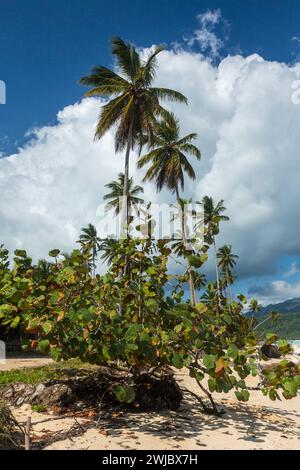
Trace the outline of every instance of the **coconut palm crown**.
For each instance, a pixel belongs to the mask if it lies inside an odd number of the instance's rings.
[[[78,243],[82,246],[82,250],[85,252],[91,252],[92,262],[93,275],[95,275],[96,263],[97,254],[100,249],[101,239],[98,237],[96,228],[94,225],[90,224],[88,226],[81,229],[82,232],[79,238]]]
[[[176,193],[177,200],[179,197],[179,186],[184,190],[184,172],[191,178],[195,180],[195,173],[193,168],[188,159],[187,155],[191,155],[195,156],[197,160],[200,160],[201,154],[199,150],[192,142],[198,134],[192,133],[180,138],[180,129],[179,122],[171,112],[157,126],[152,146],[152,150],[147,154],[139,158],[138,163],[139,168],[143,167],[148,164],[150,165],[145,175],[144,180],[155,180],[158,191],[161,191],[163,187],[167,187],[171,191]]]
[[[128,197],[129,165],[130,151],[137,145],[141,146],[146,134],[148,145],[152,143],[157,116],[169,114],[160,104],[160,100],[167,100],[187,103],[186,97],[177,91],[165,88],[152,87],[156,75],[157,61],[157,55],[164,49],[161,45],[157,47],[143,60],[133,45],[126,43],[119,37],[114,37],[111,41],[112,52],[116,60],[116,72],[105,67],[97,65],[92,69],[91,74],[80,79],[81,84],[91,87],[85,96],[99,96],[111,99],[102,106],[96,128],[95,138],[100,139],[110,128],[116,128],[115,139],[115,148],[117,152],[126,148],[124,171],[124,197]],[[128,207],[127,203],[122,211],[122,224],[125,228],[128,223]]]
[[[233,254],[232,251],[232,246],[230,245],[225,245],[221,247],[220,247],[217,254],[218,264],[221,270],[225,273],[230,273],[236,264],[236,259],[238,259],[238,255]]]
[[[146,133],[150,140],[153,133],[153,127],[155,123],[155,117],[166,112],[161,106],[159,100],[169,100],[187,103],[187,99],[180,93],[172,89],[152,87],[156,72],[157,64],[156,60],[157,56],[164,48],[160,46],[156,47],[144,61],[133,45],[126,43],[119,37],[112,37],[111,42],[111,48],[116,61],[117,73],[103,66],[98,65],[93,68],[91,74],[80,79],[81,84],[91,87],[85,96],[100,96],[112,99],[102,106],[96,129],[95,137],[99,139],[113,126],[117,126],[115,141],[117,151],[125,148],[128,143],[132,146]]]
[[[106,210],[114,209],[116,215],[120,214],[120,202],[124,192],[124,181],[125,177],[124,173],[119,173],[118,180],[115,180],[105,185],[106,188],[110,189],[110,192],[104,195],[103,199],[109,202],[105,205]],[[128,180],[128,205],[129,209],[134,205],[141,204],[145,201],[141,198],[137,196],[145,191],[143,189],[140,185],[134,185],[133,177]]]

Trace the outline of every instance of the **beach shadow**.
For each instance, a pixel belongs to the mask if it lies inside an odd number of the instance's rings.
[[[178,411],[168,411],[160,413],[145,413],[139,412],[131,413],[106,421],[105,425],[111,436],[119,436],[122,431],[134,439],[136,433],[142,433],[152,436],[158,436],[160,440],[171,439],[178,443],[191,438],[197,438],[201,447],[201,434],[217,430],[225,435],[233,435],[234,430],[235,439],[259,443],[264,443],[271,431],[278,433],[284,438],[288,434],[296,434],[294,418],[300,415],[296,412],[283,411],[269,406],[257,407],[240,403],[232,403],[231,400],[223,399],[222,405],[226,412],[223,416],[208,415],[202,412],[199,404],[195,398],[185,393],[183,403]],[[126,441],[122,434],[123,446],[126,449]],[[298,430],[299,439],[300,434]]]

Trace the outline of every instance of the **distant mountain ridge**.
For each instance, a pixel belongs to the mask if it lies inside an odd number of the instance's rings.
[[[293,299],[289,299],[283,302],[282,302],[275,304],[270,304],[264,307],[262,307],[260,311],[256,316],[265,316],[271,312],[273,310],[275,310],[282,314],[287,313],[299,313],[300,315],[300,298],[295,298]]]

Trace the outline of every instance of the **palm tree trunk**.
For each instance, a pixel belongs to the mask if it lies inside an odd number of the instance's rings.
[[[258,328],[263,324],[272,318],[270,317],[272,316],[270,316],[266,318],[255,326],[253,329],[254,331]],[[254,315],[252,318],[254,319]]]
[[[217,287],[217,291],[219,306],[221,306],[220,303],[220,286],[219,273],[217,259],[217,250],[215,241],[215,237],[213,235],[213,241],[215,256],[215,261],[216,275]]]
[[[125,157],[124,180],[123,196],[123,200],[121,216],[121,237],[125,236],[128,237],[128,207],[129,185],[129,165],[130,151],[132,147],[133,139],[133,132],[134,116],[132,116],[128,135],[128,140]],[[125,276],[128,272],[129,261],[126,255],[124,271]],[[123,300],[121,297],[119,307],[119,313],[121,316],[124,310]]]
[[[229,276],[228,268],[226,268],[227,285],[229,292],[229,296],[231,304],[233,300],[231,286]]]
[[[125,159],[124,178],[123,199],[122,212],[121,221],[122,235],[125,231],[127,235],[128,225],[128,215],[129,209],[128,205],[129,187],[129,166],[130,152],[132,147],[133,127],[134,121],[134,117],[132,117],[129,130],[127,147],[126,150]],[[125,228],[126,225],[126,230]]]
[[[121,220],[121,224],[122,236],[124,235],[123,234],[127,233],[127,229],[125,229],[125,226],[127,226],[128,218],[128,205],[127,200],[128,194],[129,172],[129,161],[131,146],[131,140],[129,140],[127,145],[125,157],[124,181],[123,196],[122,207]]]
[[[188,265],[189,285],[191,301],[191,305],[195,306],[197,302],[196,300],[196,296],[193,277],[192,270],[192,269],[189,262],[187,261]],[[182,213],[181,222],[182,239],[185,247],[187,244],[187,242],[185,230],[184,213]],[[180,199],[178,187],[176,186],[175,190],[176,192],[176,196],[179,209],[180,209]]]
[[[94,249],[93,252],[93,262],[92,260],[93,264],[93,278],[95,278],[95,261],[96,255]]]

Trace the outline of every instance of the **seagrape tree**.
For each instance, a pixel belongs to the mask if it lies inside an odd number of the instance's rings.
[[[209,407],[199,395],[198,399],[204,410],[219,413],[214,398],[216,393],[234,391],[238,400],[247,401],[250,395],[246,380],[248,376],[260,374],[262,391],[274,400],[284,397],[288,399],[294,397],[300,387],[299,367],[284,359],[274,366],[262,372],[259,366],[261,338],[253,327],[253,320],[242,313],[246,298],[241,295],[233,303],[221,295],[214,284],[208,284],[200,302],[194,306],[188,301],[184,301],[184,284],[188,282],[188,273],[181,275],[170,275],[167,270],[171,249],[167,240],[154,241],[147,239],[116,242],[112,261],[106,274],[93,277],[90,272],[89,253],[75,249],[66,260],[57,249],[48,253],[53,260],[42,274],[24,250],[16,250],[13,269],[9,266],[7,250],[2,246],[0,252],[0,323],[9,328],[19,328],[23,333],[23,350],[36,350],[50,355],[56,361],[77,358],[90,363],[128,370],[127,384],[116,390],[117,399],[124,402],[134,401],[134,384],[140,374],[150,374],[169,365],[177,369],[186,368],[210,401]],[[206,258],[201,251],[190,256],[190,263],[196,271],[202,268]],[[292,350],[287,341],[279,341],[279,348],[283,356]],[[269,334],[263,340],[271,344],[278,339],[275,335]],[[129,267],[124,275],[125,262]],[[124,306],[120,315],[120,302]]]

